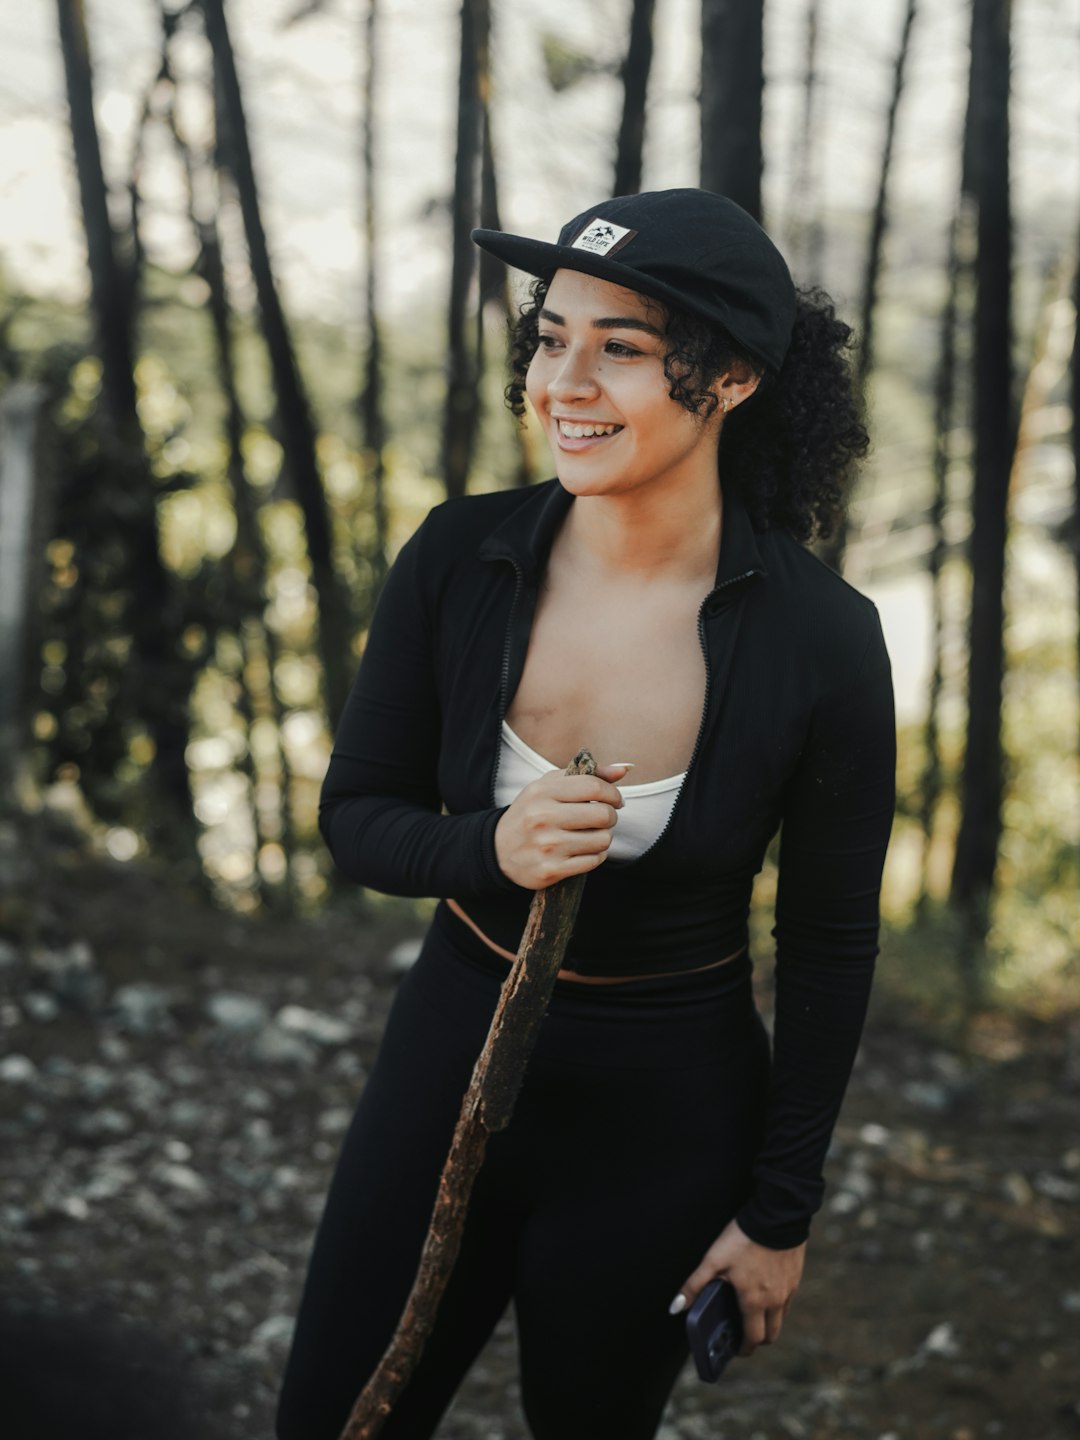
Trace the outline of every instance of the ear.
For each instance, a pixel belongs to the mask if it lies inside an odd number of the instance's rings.
[[[723,413],[728,413],[751,396],[759,384],[761,376],[742,362],[736,362],[731,368],[717,379],[712,388],[718,399]]]

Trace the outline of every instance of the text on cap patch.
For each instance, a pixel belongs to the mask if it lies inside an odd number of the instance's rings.
[[[638,232],[598,216],[591,219],[572,242],[570,248],[583,250],[596,255],[608,255],[619,249],[635,236]]]

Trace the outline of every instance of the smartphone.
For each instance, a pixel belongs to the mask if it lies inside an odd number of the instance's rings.
[[[709,1383],[717,1383],[730,1359],[737,1354],[743,1340],[743,1322],[736,1291],[728,1281],[718,1277],[703,1288],[686,1316],[687,1334],[699,1377]]]

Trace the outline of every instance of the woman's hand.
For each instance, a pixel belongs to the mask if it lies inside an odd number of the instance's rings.
[[[554,769],[526,785],[500,818],[494,833],[495,854],[502,871],[519,886],[534,890],[543,889],[563,878],[595,869],[606,857],[616,819],[616,810],[625,803],[614,782],[626,776],[629,765],[598,765],[595,775],[566,775]]]
[[[735,1287],[744,1324],[744,1338],[739,1354],[748,1357],[759,1344],[770,1344],[779,1337],[783,1323],[799,1285],[804,1263],[806,1244],[783,1250],[770,1249],[753,1242],[732,1219],[706,1253],[697,1269],[690,1275],[671,1307],[671,1313],[679,1313],[689,1308],[705,1285],[720,1275]]]

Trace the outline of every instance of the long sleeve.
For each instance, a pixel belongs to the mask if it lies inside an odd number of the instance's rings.
[[[319,806],[319,828],[338,868],[360,884],[385,893],[407,896],[474,896],[516,888],[498,867],[493,831],[506,806],[457,815],[442,814],[437,778],[440,737],[440,706],[436,674],[434,599],[426,580],[433,572],[429,521],[425,521],[400,550],[380,592],[362,660],[337,729]]]
[[[776,973],[772,1076],[762,1142],[755,1161],[752,1193],[736,1219],[749,1238],[772,1248],[788,1248],[804,1241],[824,1195],[823,1164],[858,1048],[878,952],[880,883],[895,810],[896,733],[891,668],[877,612],[856,678],[818,700],[805,746],[785,800],[780,839],[779,872],[775,917]]]

